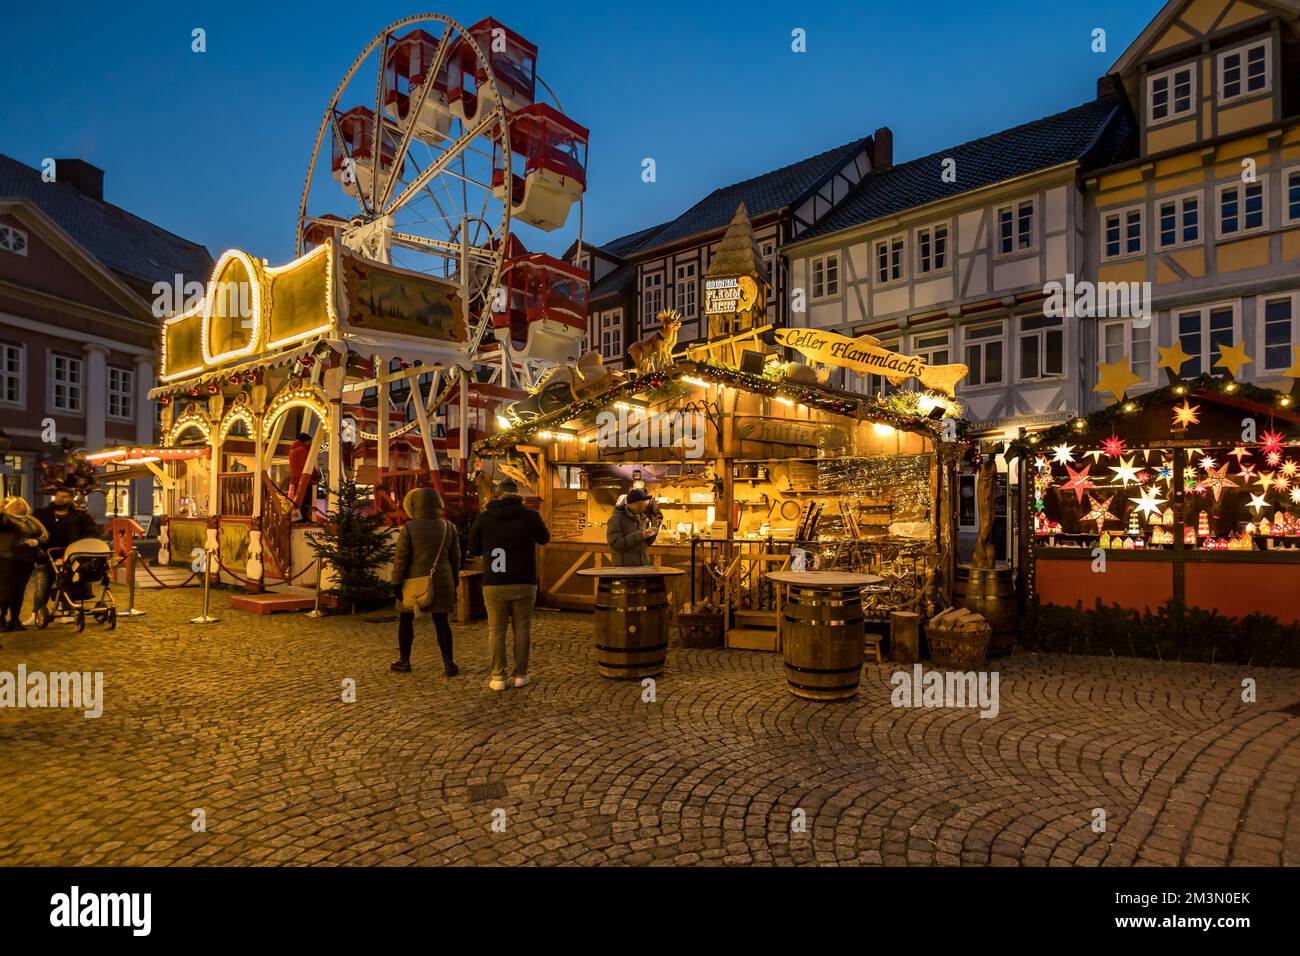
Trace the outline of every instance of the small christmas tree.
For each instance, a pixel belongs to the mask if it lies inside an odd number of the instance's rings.
[[[329,566],[333,573],[334,584],[322,592],[336,598],[340,607],[345,607],[354,614],[358,605],[385,600],[391,596],[390,584],[379,577],[375,570],[393,558],[394,545],[389,535],[383,530],[383,517],[377,513],[368,513],[358,504],[356,483],[351,480],[344,480],[338,490],[336,510],[328,514],[324,532],[309,536],[309,543],[321,563]]]

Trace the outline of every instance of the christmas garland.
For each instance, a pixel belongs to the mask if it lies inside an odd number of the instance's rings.
[[[604,392],[505,430],[476,444],[474,454],[487,457],[498,457],[509,453],[517,444],[530,442],[536,433],[555,429],[569,421],[590,419],[609,407],[643,393],[653,396],[672,393],[669,387],[685,378],[736,388],[767,397],[783,397],[816,410],[853,418],[862,421],[889,425],[900,430],[939,436],[945,429],[943,421],[930,418],[920,407],[921,392],[897,392],[886,399],[846,392],[788,379],[776,380],[737,369],[690,360],[677,363],[671,369],[638,373]],[[957,436],[964,434],[967,425],[958,419],[955,423]]]

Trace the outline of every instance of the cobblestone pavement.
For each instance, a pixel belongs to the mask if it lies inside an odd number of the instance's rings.
[[[457,627],[458,679],[443,677],[430,623],[420,625],[411,675],[388,672],[395,646],[393,619],[256,617],[228,610],[217,593],[218,625],[194,627],[198,594],[191,591],[142,594],[144,617],[77,635],[66,625],[1,636],[0,670],[103,671],[105,706],[99,720],[66,710],[0,710],[0,864],[132,865],[181,864],[1300,864],[1300,671],[1018,653],[1000,665],[1001,709],[993,720],[968,709],[895,709],[890,704],[889,666],[868,665],[855,702],[817,705],[788,694],[777,654],[673,649],[653,703],[643,703],[641,685],[598,678],[591,661],[589,616],[539,611],[531,686],[498,694],[488,691],[484,624]],[[1258,704],[1240,700],[1244,677],[1258,681]],[[344,679],[356,681],[355,703],[341,700]],[[795,810],[806,813],[807,832],[791,832]],[[1105,811],[1105,832],[1093,832],[1094,810]],[[205,813],[206,833],[191,829],[197,808]]]

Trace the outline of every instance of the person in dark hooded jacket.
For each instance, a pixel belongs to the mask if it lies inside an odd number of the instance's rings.
[[[492,664],[489,687],[497,691],[506,689],[507,667],[505,640],[507,627],[512,625],[514,633],[514,687],[527,685],[532,614],[538,591],[536,548],[550,541],[550,534],[541,516],[534,510],[525,506],[515,481],[505,480],[494,491],[494,498],[476,518],[469,533],[469,554],[473,557],[483,556],[483,598],[487,612]]]
[[[460,672],[453,658],[453,636],[448,615],[454,609],[461,558],[459,537],[454,524],[444,517],[442,500],[434,488],[413,488],[403,498],[403,508],[410,518],[398,534],[391,581],[397,594],[399,657],[390,667],[394,671],[409,672],[414,635],[414,620],[417,610],[403,601],[403,585],[409,579],[428,581],[432,570],[432,604],[424,609],[431,612],[447,676],[454,676]]]

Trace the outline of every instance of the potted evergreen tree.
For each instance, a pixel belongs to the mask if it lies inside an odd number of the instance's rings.
[[[337,508],[327,515],[324,531],[309,536],[309,543],[321,564],[331,570],[332,585],[321,592],[333,598],[336,607],[355,613],[359,607],[366,609],[381,605],[392,599],[391,584],[379,576],[377,570],[393,558],[394,544],[383,523],[383,515],[359,505],[356,482],[349,479],[342,482],[337,492]]]

